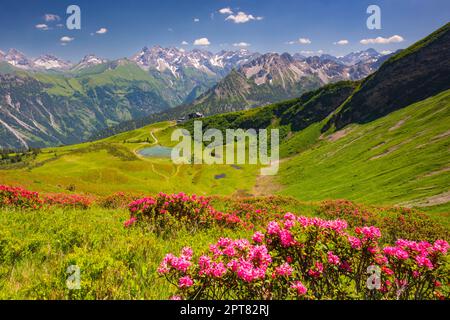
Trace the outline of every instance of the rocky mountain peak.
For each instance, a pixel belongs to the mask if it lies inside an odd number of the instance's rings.
[[[32,61],[34,69],[35,68],[41,68],[47,70],[53,69],[56,70],[60,70],[69,69],[73,66],[70,62],[60,59],[53,55],[49,54],[45,54]]]

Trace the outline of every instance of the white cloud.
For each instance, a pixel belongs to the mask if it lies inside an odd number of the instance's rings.
[[[198,18],[194,18],[194,22],[196,22],[196,23],[200,21],[200,19]]]
[[[387,38],[380,37],[369,39],[363,39],[359,42],[364,45],[373,44],[383,44],[398,43],[404,41],[404,38],[398,35],[394,35],[393,37]]]
[[[44,20],[48,22],[55,21],[60,21],[61,19],[58,15],[54,14],[45,14],[44,16]]]
[[[308,38],[301,38],[297,41],[301,44],[311,44],[311,40]]]
[[[56,27],[61,28],[65,27],[64,26],[64,24],[60,24],[62,23],[58,24],[57,23]]]
[[[108,29],[103,27],[101,28],[95,32],[97,33],[95,34],[104,34],[108,32]]]
[[[47,24],[38,24],[34,27],[37,29],[47,31],[45,30],[49,30],[49,28]]]
[[[68,43],[74,40],[74,38],[73,37],[65,36],[64,36],[59,40],[63,43]]]
[[[241,48],[246,47],[250,47],[251,45],[251,44],[244,42],[240,42],[238,43],[234,43],[233,46],[236,47],[243,47]]]
[[[227,7],[228,8],[223,8],[219,10],[219,13],[224,14],[232,15],[233,14],[233,10],[232,12],[231,8]]]
[[[336,42],[333,43],[336,45],[348,45],[349,43],[349,41],[345,39],[341,40],[340,40]]]
[[[199,38],[201,39],[197,39],[194,41],[194,45],[199,46],[209,46],[210,44],[209,40],[207,39],[209,38]]]
[[[190,44],[186,41],[182,41],[181,44],[182,45],[188,45]]]
[[[286,44],[290,45],[299,44],[305,45],[307,44],[311,44],[311,40],[308,38],[301,38],[295,41],[289,41],[284,44]]]
[[[384,50],[380,52],[382,55],[387,55],[392,53],[392,51],[388,50]]]
[[[302,50],[304,51],[300,51],[300,53],[307,56],[320,55],[324,53],[324,50],[313,51],[309,50]]]
[[[237,24],[244,23],[246,23],[252,20],[256,20],[259,21],[263,19],[263,17],[256,17],[250,14],[245,14],[247,13],[240,11],[242,12],[239,12],[235,15],[232,14],[228,16],[225,20],[227,21],[230,20]]]

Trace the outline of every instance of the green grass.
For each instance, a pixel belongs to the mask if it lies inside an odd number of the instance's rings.
[[[33,74],[33,77],[45,84],[50,85],[46,90],[47,93],[51,95],[62,96],[69,97],[73,95],[77,92],[85,95],[85,90],[79,80],[61,75],[50,74],[42,73]]]
[[[449,136],[450,110],[448,106],[450,102],[450,91],[446,91],[434,97],[415,104],[365,125],[353,125],[346,129],[348,133],[336,141],[330,141],[326,135],[310,148],[282,164],[278,181],[286,187],[281,193],[293,196],[302,200],[347,199],[369,204],[414,204],[422,199],[449,192],[450,180],[449,172],[439,171],[450,166]],[[310,144],[310,135],[317,136],[316,130],[310,128],[291,138],[299,140],[294,145]],[[440,206],[439,210],[450,211],[450,204]]]
[[[203,251],[208,248],[208,244],[217,241],[219,234],[238,238],[250,235],[248,231],[230,231],[213,228],[193,235],[181,230],[169,238],[159,237],[140,228],[125,229],[122,223],[130,217],[126,210],[109,210],[94,208],[86,211],[68,210],[44,210],[32,213],[0,209],[0,223],[9,227],[0,229],[0,299],[168,299],[173,293],[173,289],[164,279],[159,277],[156,270],[164,256],[170,252],[179,253],[182,248],[188,244],[196,251]],[[77,265],[81,270],[81,290],[68,291],[65,283],[68,276],[66,269],[72,265]]]

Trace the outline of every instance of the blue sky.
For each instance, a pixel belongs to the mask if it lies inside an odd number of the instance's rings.
[[[145,46],[161,45],[165,47],[204,48],[214,52],[224,49],[235,49],[246,44],[248,50],[262,52],[290,52],[329,53],[337,56],[371,47],[381,51],[391,51],[408,46],[448,22],[450,15],[450,0],[387,0],[383,1],[347,0],[245,0],[239,1],[227,0],[96,0],[1,0],[0,7],[0,49],[4,51],[15,48],[34,58],[47,52],[75,62],[90,52],[111,59],[131,56]],[[367,16],[366,9],[372,3],[382,8],[382,30],[369,30],[366,25]],[[81,30],[67,30],[64,25],[67,18],[66,9],[71,3],[81,7]],[[206,38],[210,44],[206,47],[193,45],[195,40]],[[361,40],[373,39],[383,37],[376,43],[362,44]],[[45,14],[57,15],[62,20],[46,19]],[[105,28],[104,33],[96,34],[101,28]],[[62,46],[64,36],[68,41]],[[181,45],[184,40],[189,45]],[[334,44],[341,40],[342,45]]]

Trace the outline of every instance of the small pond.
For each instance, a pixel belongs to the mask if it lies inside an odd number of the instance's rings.
[[[144,157],[163,158],[170,158],[171,156],[172,148],[161,146],[151,146],[153,147],[149,147],[141,149],[137,151],[138,154]]]

